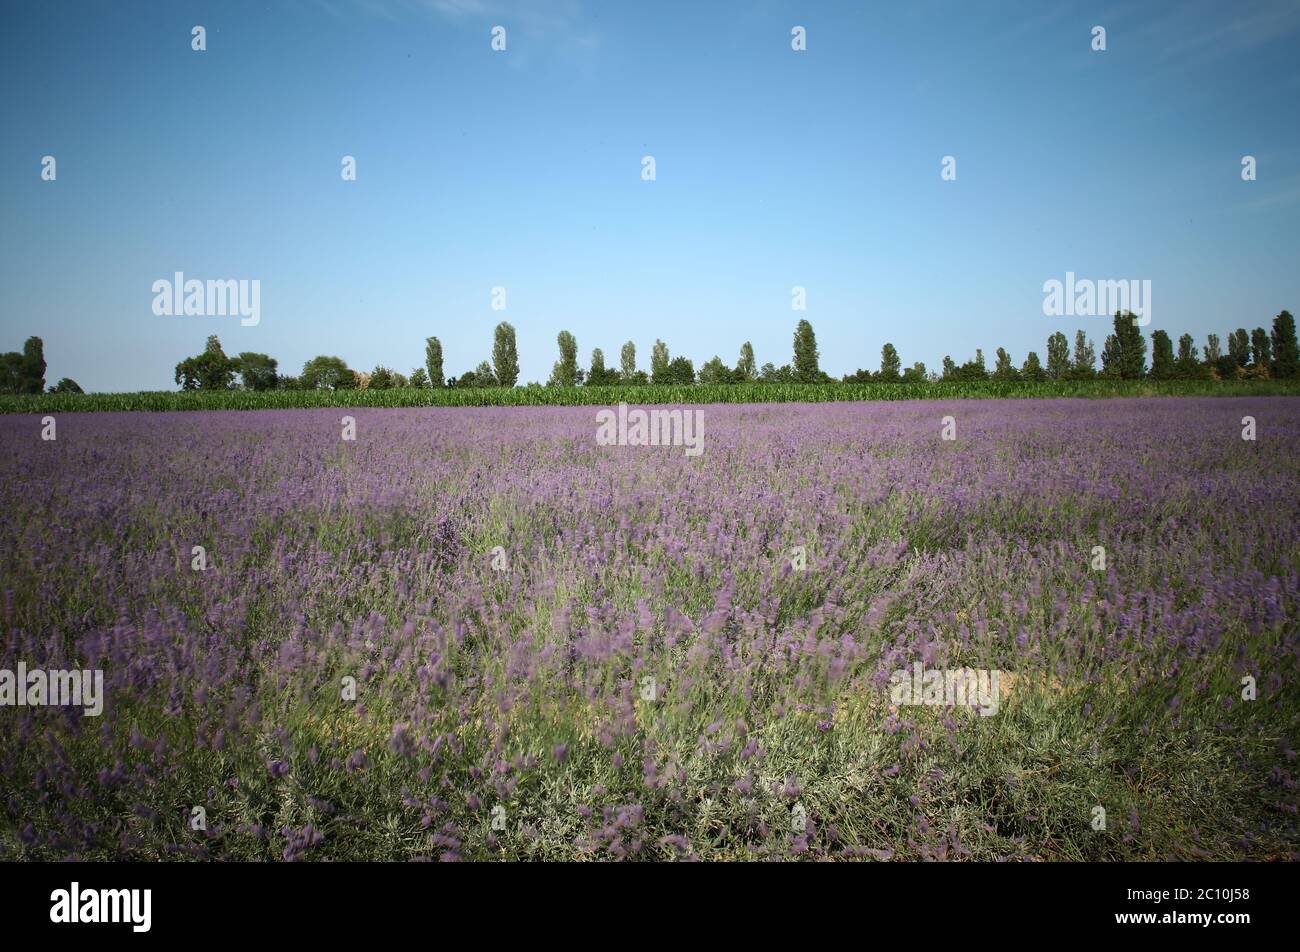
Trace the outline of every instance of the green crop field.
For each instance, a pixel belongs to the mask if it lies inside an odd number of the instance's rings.
[[[973,399],[984,398],[1089,398],[1169,396],[1255,396],[1300,394],[1300,380],[1170,380],[1092,380],[1047,382],[989,381],[894,383],[761,384],[665,386],[553,387],[534,386],[507,388],[344,390],[200,391],[0,396],[0,413],[38,413],[108,411],[184,411],[225,409],[248,410],[335,407],[501,406],[649,404],[756,403]]]

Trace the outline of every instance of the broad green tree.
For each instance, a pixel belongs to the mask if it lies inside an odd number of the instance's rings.
[[[274,390],[278,382],[278,362],[268,355],[254,352],[241,352],[238,357],[239,371],[243,385],[247,389],[258,391]]]
[[[695,383],[695,373],[692,361],[684,357],[680,356],[673,359],[669,364],[667,372],[667,383],[674,385],[689,385]]]
[[[356,378],[343,359],[336,356],[321,355],[311,359],[305,363],[300,378],[303,389],[322,389],[335,390],[354,389],[356,385]]]
[[[208,339],[203,353],[184,360],[177,364],[175,370],[175,381],[184,390],[222,390],[231,388],[240,363],[226,355],[216,335],[210,335]]]
[[[715,356],[701,366],[698,376],[698,382],[702,385],[713,385],[730,383],[732,378],[730,369],[726,366],[719,356]]]

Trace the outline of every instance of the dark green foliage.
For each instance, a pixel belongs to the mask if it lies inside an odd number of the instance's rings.
[[[447,382],[447,387],[454,389],[488,389],[500,387],[491,366],[487,361],[483,361],[474,369],[457,378],[450,378]]]
[[[918,361],[910,367],[905,369],[902,376],[903,382],[908,383],[922,383],[927,381],[927,371],[923,362]]]
[[[1081,329],[1076,332],[1074,347],[1074,353],[1070,376],[1074,379],[1079,380],[1091,379],[1096,376],[1096,361],[1095,348],[1093,342],[1087,338],[1084,331]]]
[[[301,386],[307,390],[350,390],[356,388],[356,377],[343,360],[336,356],[326,356],[322,355],[309,360],[304,366],[301,376]]]
[[[46,363],[43,352],[43,340],[39,337],[33,336],[28,338],[24,345],[22,364],[21,392],[29,394],[41,394],[45,388],[45,379]]]
[[[557,336],[557,342],[560,353],[560,360],[554,365],[551,377],[548,386],[570,387],[575,386],[580,382],[577,361],[577,341],[569,331],[561,331]]]
[[[993,374],[994,379],[1003,380],[1014,380],[1018,378],[1018,374],[1012,363],[1008,352],[1003,348],[999,347],[996,352],[995,363],[995,368]]]
[[[896,349],[892,343],[886,343],[882,346],[880,371],[878,379],[883,382],[898,382],[901,378],[900,371],[901,361]]]
[[[740,357],[736,369],[737,382],[749,382],[757,379],[758,374],[755,362],[755,358],[751,342],[746,342],[741,346]]]
[[[180,385],[182,390],[223,390],[232,388],[235,375],[239,369],[238,360],[226,356],[217,337],[213,335],[208,338],[204,352],[194,357],[187,358],[176,365],[175,372],[175,382]]]
[[[1271,344],[1273,364],[1273,376],[1280,379],[1293,379],[1300,376],[1300,347],[1297,342],[1295,321],[1289,311],[1282,310],[1274,320],[1271,337]]]
[[[672,386],[681,386],[693,384],[695,380],[695,373],[692,361],[680,356],[670,361],[667,372],[667,383]]]
[[[1179,346],[1174,368],[1174,377],[1178,379],[1201,379],[1208,376],[1208,368],[1198,360],[1198,350],[1194,344],[1194,340],[1191,334],[1182,334],[1179,339]]]
[[[1071,369],[1069,352],[1069,342],[1064,333],[1058,331],[1052,334],[1047,340],[1047,364],[1045,372],[1048,378],[1054,380],[1065,379],[1069,374]]]
[[[670,361],[668,347],[662,340],[656,340],[652,350],[651,368],[650,379],[653,384],[666,384],[668,380],[668,370]]]
[[[820,379],[819,354],[814,331],[808,320],[799,320],[794,337],[794,357],[793,366],[796,381],[802,383],[814,383]]]
[[[1248,379],[1221,382],[1212,380],[1134,381],[1099,379],[1084,381],[942,381],[908,386],[875,382],[804,385],[790,381],[718,386],[680,385],[555,388],[535,385],[511,388],[469,386],[456,388],[369,390],[292,389],[297,378],[281,376],[278,390],[261,392],[242,390],[89,394],[57,393],[0,396],[0,412],[30,413],[68,411],[147,411],[353,407],[592,405],[692,403],[762,403],[916,399],[939,400],[994,398],[1094,398],[1160,396],[1237,396],[1300,395],[1300,380]],[[790,368],[772,369],[778,375]],[[477,371],[465,376],[477,379]]]
[[[502,322],[495,327],[492,363],[496,380],[504,387],[512,387],[516,384],[519,374],[518,358],[515,329],[508,322]]]
[[[1146,341],[1137,323],[1137,316],[1129,312],[1116,312],[1114,319],[1114,335],[1117,345],[1118,369],[1121,379],[1132,380],[1140,379],[1146,375]]]
[[[732,371],[723,363],[720,357],[716,355],[701,366],[698,377],[699,385],[716,385],[733,383]]]
[[[442,345],[437,337],[429,337],[426,341],[426,368],[431,388],[443,388],[446,384],[444,374]]]
[[[975,358],[959,366],[955,366],[949,357],[944,358],[944,371],[942,379],[947,381],[962,382],[980,381],[989,379],[989,374],[986,367],[982,349],[977,349]]]
[[[1270,336],[1264,328],[1260,327],[1253,330],[1251,334],[1251,351],[1252,363],[1258,368],[1271,368],[1272,362],[1272,350]]]
[[[241,352],[238,358],[239,372],[244,388],[259,391],[276,389],[278,379],[278,362],[268,355],[254,352]]]
[[[1038,356],[1036,352],[1030,351],[1020,372],[1020,375],[1023,379],[1034,382],[1041,382],[1047,380],[1047,375],[1041,364]]]
[[[1244,328],[1240,328],[1228,335],[1228,353],[1240,368],[1246,367],[1250,360],[1250,343],[1249,336]]]
[[[1150,374],[1153,380],[1172,380],[1175,375],[1175,361],[1172,342],[1167,332],[1162,329],[1152,333],[1152,364]]]
[[[759,373],[759,382],[766,383],[786,384],[795,382],[794,371],[788,364],[778,368],[769,362],[764,364]]]
[[[1115,334],[1111,334],[1106,337],[1101,356],[1102,365],[1101,376],[1108,379],[1121,379],[1121,360],[1119,340]]]
[[[0,393],[9,394],[22,394],[26,392],[24,384],[23,367],[23,355],[18,352],[10,352],[0,355]]]
[[[592,351],[591,368],[585,379],[585,386],[615,386],[622,382],[622,377],[619,371],[606,367],[603,352],[599,347]]]

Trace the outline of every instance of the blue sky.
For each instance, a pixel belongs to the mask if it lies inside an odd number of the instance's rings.
[[[1106,319],[1044,316],[1042,283],[1072,270],[1081,277],[1152,280],[1152,329],[1205,334],[1267,325],[1280,309],[1300,310],[1300,2],[978,3],[579,2],[575,0],[319,0],[181,3],[5,3],[0,8],[0,350],[18,349],[31,333],[44,337],[50,382],[69,375],[89,390],[172,389],[172,367],[217,332],[228,352],[266,351],[293,374],[315,353],[338,354],[359,370],[383,363],[405,372],[422,362],[426,336],[443,339],[448,374],[460,374],[490,355],[492,328],[503,318],[517,327],[523,381],[547,379],[561,328],[576,334],[584,366],[597,345],[616,366],[621,342],[632,338],[644,368],[656,337],[699,364],[716,353],[731,364],[749,339],[759,362],[787,363],[797,319],[811,320],[829,373],[878,367],[881,343],[892,340],[907,365],[1007,346],[1017,364],[1057,329],[1105,338]],[[179,270],[189,278],[260,279],[262,319],[154,315],[152,283]],[[1242,182],[1241,156],[1257,157],[1258,181]],[[807,52],[791,51],[792,26],[807,28]],[[807,288],[808,311],[791,311],[793,285]],[[356,156],[357,181],[341,180],[341,156]],[[1092,26],[1107,28],[1107,51],[1090,50]],[[507,51],[492,52],[490,29],[506,26]],[[641,157],[655,156],[657,181],[641,181]],[[956,156],[957,180],[940,179],[942,156]],[[207,51],[191,50],[193,25],[207,28]],[[41,181],[43,155],[57,158],[57,180]],[[492,287],[507,288],[507,310],[491,310]]]

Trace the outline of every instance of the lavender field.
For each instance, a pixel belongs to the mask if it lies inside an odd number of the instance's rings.
[[[461,859],[1294,859],[1300,851],[1295,749],[1300,726],[1300,397],[704,405],[702,455],[674,447],[598,446],[594,407],[429,408],[59,415],[56,440],[42,440],[39,415],[0,416],[0,668],[103,669],[103,713],[67,706],[0,707],[0,858]],[[998,671],[998,710],[894,703],[890,672],[914,666]],[[356,440],[342,440],[342,413],[356,417]],[[1256,419],[1256,439],[1243,440],[1243,416]],[[942,440],[943,416],[952,416],[956,440]]]

